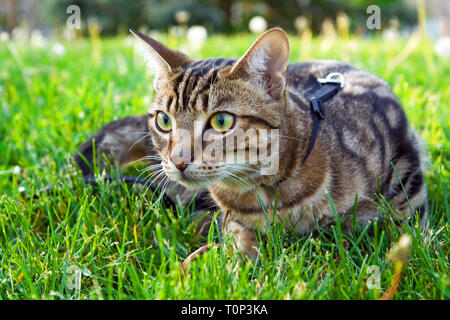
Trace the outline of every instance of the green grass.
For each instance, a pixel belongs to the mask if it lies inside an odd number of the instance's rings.
[[[411,235],[411,258],[405,265],[400,285],[394,299],[449,299],[449,226],[450,210],[448,200],[450,189],[449,157],[450,153],[450,61],[435,55],[431,44],[425,40],[408,57],[393,65],[407,43],[403,41],[388,42],[378,39],[352,39],[345,41],[314,39],[310,42],[291,36],[291,61],[326,58],[344,60],[379,75],[389,83],[402,102],[412,125],[426,140],[431,162],[426,174],[430,203],[431,226],[426,240],[418,233],[416,221],[405,224],[402,231],[396,230],[388,220],[386,228],[375,227],[372,236],[363,228],[356,228],[353,235],[343,235],[338,225],[330,230],[319,230],[308,237],[299,237],[291,232],[282,232],[280,226],[272,225],[261,248],[260,264],[241,264],[235,255],[223,249],[213,249],[191,262],[182,280],[180,276],[180,263],[198,247],[218,239],[214,224],[207,239],[196,236],[196,222],[189,208],[165,209],[160,202],[119,183],[102,183],[98,186],[85,186],[68,157],[86,138],[110,121],[129,115],[144,113],[153,97],[151,78],[124,38],[93,41],[89,39],[65,43],[67,52],[59,57],[48,47],[39,49],[10,42],[0,45],[0,299],[272,299],[378,299],[389,286],[393,278],[394,268],[385,255],[403,232]],[[230,37],[212,36],[195,56],[241,56],[255,37],[246,33]],[[60,189],[33,199],[28,197],[41,187],[69,177]],[[372,274],[367,270],[373,264],[381,270],[380,289],[367,289],[366,282]],[[185,45],[182,40],[164,37],[162,41],[175,48]],[[137,168],[130,168],[127,173],[138,175]],[[21,166],[20,174],[14,174],[14,166]],[[80,291],[76,287],[76,276],[80,276]]]

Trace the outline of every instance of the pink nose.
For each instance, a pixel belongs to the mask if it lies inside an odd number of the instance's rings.
[[[174,157],[172,158],[171,159],[173,163],[174,163],[178,170],[182,171],[182,172],[186,169],[187,165],[186,166],[185,161],[186,159],[182,157]]]

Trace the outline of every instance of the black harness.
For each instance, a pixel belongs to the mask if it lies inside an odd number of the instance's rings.
[[[301,168],[311,153],[314,147],[318,134],[320,126],[320,121],[325,118],[325,109],[323,103],[334,96],[338,91],[344,87],[344,76],[340,73],[334,72],[329,74],[328,74],[326,78],[320,78],[316,80],[323,85],[308,97],[307,98],[311,106],[310,111],[312,120],[313,120],[310,138],[305,154],[300,165]],[[275,187],[287,180],[287,178],[282,178],[269,186]],[[261,184],[262,187],[267,187],[269,185]]]
[[[328,74],[326,78],[319,78],[317,81],[323,85],[316,91],[307,99],[311,105],[311,116],[313,120],[311,134],[308,146],[304,157],[301,163],[303,165],[311,153],[314,147],[318,134],[320,125],[320,121],[325,118],[325,109],[323,103],[334,96],[339,90],[343,88],[344,84],[344,76],[340,73],[335,72]]]

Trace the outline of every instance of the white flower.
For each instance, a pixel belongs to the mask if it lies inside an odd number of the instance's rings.
[[[2,31],[1,33],[0,31],[0,42],[5,42],[9,40],[9,34],[6,32]]]
[[[201,47],[203,45],[207,38],[207,31],[205,27],[201,26],[193,26],[189,28],[187,33],[187,37],[190,47],[197,49]]]
[[[393,245],[393,246],[388,253],[388,260],[394,263],[400,262],[404,263],[404,262],[408,261],[409,257],[410,257],[411,245],[412,244],[411,237],[407,234],[403,234],[398,241],[398,243]]]
[[[36,29],[31,32],[30,42],[32,46],[40,48],[42,48],[46,46],[48,42],[46,38],[42,35],[41,31],[40,31]]]
[[[302,33],[304,31],[308,28],[308,21],[306,17],[304,16],[297,16],[294,21],[294,25],[298,33]]]
[[[397,29],[389,28],[384,31],[383,31],[382,35],[383,39],[387,40],[388,41],[395,41],[399,36]]]
[[[437,55],[441,57],[450,57],[450,37],[442,37],[437,40],[437,41],[434,48]]]
[[[399,250],[409,250],[409,249],[411,245],[411,237],[408,235],[402,235],[399,240],[398,242],[398,246]]]
[[[15,175],[19,175],[21,173],[21,169],[20,166],[16,165],[17,166],[14,166],[13,170],[13,174]]]
[[[18,42],[25,43],[27,40],[28,42],[28,37],[27,32],[23,29],[25,28],[17,27],[13,29],[11,33],[11,36],[13,40]]]
[[[25,187],[21,186],[18,188],[18,192],[21,193],[25,192],[26,188],[25,190]]]
[[[249,23],[249,28],[252,33],[258,34],[263,32],[267,30],[267,23],[265,19],[263,17],[259,16],[256,16],[252,18]]]
[[[65,54],[66,50],[65,46],[63,44],[59,43],[54,43],[52,47],[52,52],[56,55],[61,56]]]

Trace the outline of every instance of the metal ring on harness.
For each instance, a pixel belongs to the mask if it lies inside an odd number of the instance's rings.
[[[332,72],[327,75],[326,78],[321,78],[317,79],[318,82],[322,84],[340,84],[340,87],[343,88],[345,83],[343,74],[342,74],[338,72]]]

